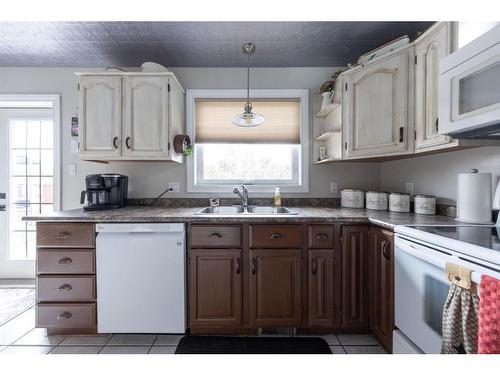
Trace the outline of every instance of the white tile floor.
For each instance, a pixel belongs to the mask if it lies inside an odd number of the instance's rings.
[[[100,335],[86,336],[47,336],[45,329],[34,328],[35,324],[35,318],[34,307],[22,313],[15,318],[0,326],[0,354],[174,354],[182,335],[128,334]],[[330,347],[333,354],[385,354],[384,350],[371,335],[336,335],[330,334],[323,337]]]

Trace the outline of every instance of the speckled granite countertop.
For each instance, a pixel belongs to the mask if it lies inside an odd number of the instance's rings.
[[[327,223],[335,222],[370,223],[393,230],[396,225],[448,225],[456,223],[454,218],[440,215],[420,215],[412,213],[399,213],[384,211],[373,211],[362,209],[309,207],[290,207],[297,215],[215,215],[195,215],[201,208],[184,208],[137,206],[132,205],[121,209],[87,212],[80,209],[66,210],[47,215],[29,216],[23,219],[34,221],[99,222],[114,222],[118,223],[135,222],[218,222],[226,223],[231,222],[248,222],[291,223],[304,222]]]

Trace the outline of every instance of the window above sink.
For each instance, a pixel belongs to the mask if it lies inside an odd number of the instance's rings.
[[[251,90],[250,95],[255,110],[262,112],[268,122],[252,129],[238,127],[231,124],[232,117],[240,110],[240,102],[246,95],[245,90],[187,90],[187,125],[188,133],[195,143],[193,156],[188,158],[187,164],[188,170],[187,192],[229,193],[235,185],[242,184],[249,185],[252,192],[274,192],[274,187],[279,186],[282,192],[308,192],[308,146],[309,142],[308,125],[309,121],[308,106],[309,90]]]

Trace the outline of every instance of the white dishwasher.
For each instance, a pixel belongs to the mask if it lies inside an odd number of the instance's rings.
[[[96,224],[97,318],[98,333],[184,333],[186,324],[185,309],[186,294],[185,287],[185,225],[178,223],[160,224]]]

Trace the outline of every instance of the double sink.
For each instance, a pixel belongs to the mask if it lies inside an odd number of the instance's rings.
[[[214,206],[206,207],[195,213],[195,215],[262,215],[296,215],[297,213],[285,207],[265,206],[231,205],[233,206]]]

